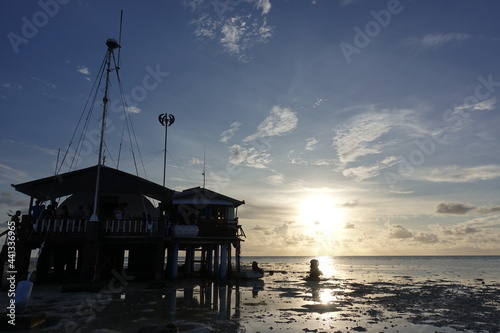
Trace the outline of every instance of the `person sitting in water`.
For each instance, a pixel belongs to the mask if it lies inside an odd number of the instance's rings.
[[[252,266],[252,271],[256,273],[264,274],[264,270],[258,267],[258,263],[255,261],[253,261]]]
[[[324,274],[319,269],[319,261],[315,259],[312,259],[310,262],[310,269],[309,278],[312,279],[319,279],[320,276]]]

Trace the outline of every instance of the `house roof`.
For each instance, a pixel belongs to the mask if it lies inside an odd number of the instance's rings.
[[[206,205],[222,205],[238,207],[246,202],[226,196],[208,189],[199,187],[194,188],[187,189],[180,192],[175,192],[173,199],[173,204],[179,204]]]
[[[40,179],[16,185],[12,184],[15,189],[20,192],[37,199],[45,200],[58,198],[81,192],[94,192],[96,183],[97,171],[97,165],[91,167]],[[119,170],[101,165],[100,178],[100,193],[139,193],[157,200],[163,200],[165,196],[171,197],[174,191],[142,178]]]

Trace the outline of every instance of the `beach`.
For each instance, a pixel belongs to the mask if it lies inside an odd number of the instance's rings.
[[[35,285],[27,313],[44,313],[46,322],[31,330],[18,330],[18,332],[92,332],[96,333],[175,332],[351,332],[500,332],[500,257],[318,257],[323,275],[321,281],[306,281],[309,257],[246,257],[243,262],[248,269],[254,259],[266,272],[264,278],[256,280],[232,280],[216,281],[193,277],[171,281],[137,281],[133,275],[115,272],[114,277],[95,291],[76,292],[58,285]],[[2,309],[5,302],[2,296]]]

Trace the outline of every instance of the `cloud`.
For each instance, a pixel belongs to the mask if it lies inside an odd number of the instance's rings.
[[[221,5],[212,1],[207,1],[196,0],[192,1],[183,1],[184,6],[199,13],[198,18],[193,20],[192,24],[196,26],[194,33],[201,41],[210,40],[217,41],[222,47],[225,52],[235,57],[242,62],[250,61],[252,58],[250,51],[255,45],[268,42],[273,34],[273,28],[267,24],[266,15],[271,11],[271,3],[267,0],[251,0],[236,4],[226,2]],[[246,5],[246,3],[253,3],[253,8]],[[258,9],[259,14],[255,13]]]
[[[269,0],[257,0],[256,6],[258,9],[262,9],[262,15],[265,15],[269,13],[271,9],[271,4]]]
[[[230,126],[230,128],[222,133],[220,136],[220,140],[218,141],[222,142],[227,143],[229,139],[231,139],[233,136],[239,129],[241,125],[241,123],[239,122],[233,122]]]
[[[4,83],[2,86],[2,87],[10,89],[14,89],[19,90],[23,89],[22,85],[21,85],[17,83]]]
[[[453,108],[454,111],[463,111],[461,110],[477,111],[492,110],[495,108],[496,102],[496,98],[492,98],[487,100],[473,104],[464,104]],[[452,115],[454,114],[453,112]]]
[[[470,205],[471,204],[463,203],[439,203],[436,208],[435,212],[439,214],[454,215],[462,215],[466,214],[470,211],[475,209],[476,208]]]
[[[482,214],[487,214],[500,212],[500,206],[481,206],[476,209],[476,212]]]
[[[16,209],[19,207],[25,206],[26,208],[28,200],[22,199],[16,195],[9,192],[1,192],[0,195],[0,205],[4,205],[14,208],[12,209]]]
[[[224,24],[221,30],[223,36],[220,40],[221,43],[229,53],[238,54],[243,46],[239,44],[241,37],[245,32],[245,27],[246,23],[239,18],[238,17],[234,17]]]
[[[252,147],[243,147],[239,145],[234,145],[229,147],[230,153],[229,162],[233,164],[247,166],[255,168],[266,168],[271,162],[270,154],[265,151],[259,151]]]
[[[480,230],[471,226],[465,224],[461,224],[461,225],[450,226],[446,227],[437,227],[436,229],[441,233],[444,235],[449,235],[460,236],[478,233]]]
[[[393,238],[402,239],[411,238],[413,237],[413,233],[404,227],[400,225],[396,225],[392,224],[389,227],[389,238]]]
[[[3,164],[0,164],[0,172],[1,178],[6,179],[17,182],[23,182],[31,180],[31,176],[30,178],[25,172],[18,169],[15,169]]]
[[[246,142],[261,138],[276,136],[282,136],[292,131],[296,128],[298,123],[298,119],[295,112],[288,108],[278,106],[274,106],[271,110],[269,115],[259,125],[256,133],[245,138],[243,141]]]
[[[136,114],[141,112],[143,110],[138,107],[134,106],[127,106],[125,109],[126,112]]]
[[[398,163],[400,161],[395,157],[389,156],[373,165],[369,166],[361,166],[350,168],[343,170],[342,174],[346,177],[350,178],[356,181],[363,181],[363,180],[375,177],[379,175],[383,169],[390,167]]]
[[[316,138],[312,137],[306,139],[306,145],[305,149],[310,151],[314,151],[316,149],[316,145],[317,145],[319,141]]]
[[[279,185],[283,184],[284,180],[284,175],[282,174],[275,174],[267,177],[268,183],[269,183],[273,185]]]
[[[77,70],[78,72],[83,74],[85,75],[89,75],[91,74],[88,67],[84,66],[77,66]]]
[[[318,98],[317,98],[313,106],[313,108],[316,108],[320,106],[326,102],[327,100],[328,99]]]
[[[346,229],[354,229],[356,228],[355,224],[354,224],[350,222],[346,222],[343,228]]]
[[[341,207],[352,208],[353,208],[360,205],[359,201],[355,200],[353,201],[349,201],[344,203],[340,205]]]
[[[456,166],[447,166],[435,168],[419,168],[414,170],[414,172],[405,177],[415,180],[421,180],[433,182],[463,183],[467,183],[479,181],[490,180],[500,178],[500,166],[496,165],[486,165],[467,168],[463,168]]]
[[[232,55],[235,55],[240,61],[247,62],[252,58],[247,51],[256,44],[266,42],[272,35],[272,28],[267,25],[267,21],[264,18],[262,23],[258,23],[257,20],[250,21],[250,16],[237,16],[229,18],[225,21],[220,30],[221,37],[219,39],[220,44],[222,45],[225,51]]]
[[[51,83],[36,77],[32,76],[31,75],[31,79],[40,83],[46,87],[53,89],[55,89],[58,87],[55,84]]]
[[[418,242],[430,244],[439,242],[439,237],[436,235],[432,233],[419,233],[414,236],[414,240],[415,240]]]
[[[191,166],[196,166],[203,165],[204,163],[204,161],[199,159],[195,157],[193,157],[188,161],[188,165]]]
[[[414,37],[407,39],[407,44],[420,49],[438,48],[451,43],[455,43],[456,44],[461,43],[468,39],[472,37],[470,34],[460,33],[432,33],[420,38],[418,37]]]
[[[335,131],[333,142],[333,146],[336,148],[339,160],[344,165],[354,161],[363,156],[380,153],[384,145],[379,139],[383,135],[389,132],[392,126],[387,115],[381,113],[369,112],[353,117],[348,124],[340,127]]]
[[[337,164],[337,161],[334,159],[307,159],[307,160],[300,157],[296,157],[290,156],[290,162],[291,164],[300,165],[304,165],[325,166],[329,166]],[[294,151],[290,152],[293,153]]]
[[[435,47],[447,44],[453,41],[461,42],[472,37],[468,34],[458,33],[432,33],[434,34],[429,34],[423,37],[420,44],[431,47]]]

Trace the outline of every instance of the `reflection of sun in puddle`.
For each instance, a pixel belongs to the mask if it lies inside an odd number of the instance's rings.
[[[319,293],[318,298],[319,302],[326,304],[337,301],[339,300],[337,295],[335,295],[333,290],[329,289],[322,289]]]

